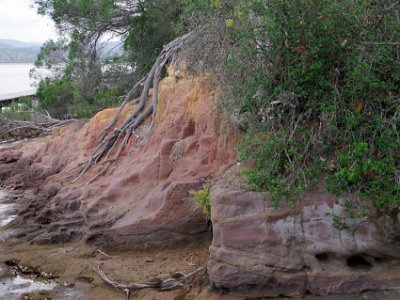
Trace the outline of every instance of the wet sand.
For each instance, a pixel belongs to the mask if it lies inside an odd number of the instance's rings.
[[[0,245],[0,291],[1,299],[63,299],[67,300],[84,299],[124,299],[124,295],[118,290],[104,283],[94,270],[98,265],[112,279],[124,283],[151,281],[157,278],[169,278],[173,273],[180,272],[189,273],[206,264],[208,257],[208,245],[195,249],[186,249],[145,252],[133,252],[116,249],[101,249],[88,245],[83,242],[72,244],[58,245],[34,245],[18,242],[17,233],[7,226],[15,217],[16,209],[15,204],[9,202],[4,191],[0,191],[0,222],[1,226],[0,233],[1,240]],[[145,299],[147,294],[153,299],[166,299],[173,296],[173,300],[176,296],[184,297],[194,287],[201,288],[207,285],[204,276],[200,274],[181,289],[160,294],[150,290],[144,290],[131,295],[130,299]],[[22,276],[12,272],[13,268],[4,263],[8,261],[15,261],[24,267],[28,267],[38,271],[53,275],[56,279],[50,281],[40,277],[33,279],[29,276]]]

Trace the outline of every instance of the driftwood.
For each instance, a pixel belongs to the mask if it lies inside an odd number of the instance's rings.
[[[154,124],[158,103],[158,86],[161,79],[162,73],[167,64],[171,62],[182,47],[193,39],[199,33],[192,32],[177,38],[165,46],[156,61],[149,73],[133,86],[110,123],[104,130],[99,139],[97,146],[93,151],[90,158],[86,162],[74,182],[79,180],[92,166],[98,163],[104,166],[90,182],[95,180],[106,173],[114,162],[117,161],[128,143],[130,138],[136,129],[152,114],[152,119],[150,127],[150,132]],[[120,127],[114,128],[124,108],[130,103],[135,103],[137,104],[133,112],[127,116]],[[150,100],[149,93],[152,85],[153,90],[151,99]],[[135,98],[140,92],[140,96],[137,100]]]
[[[0,118],[0,140],[8,141],[11,140],[19,140],[27,138],[31,138],[51,134],[53,127],[61,127],[69,124],[76,120],[60,120],[52,118],[49,114],[34,112],[21,112],[27,114],[28,114],[32,117],[32,121],[25,121],[15,120],[2,116]]]
[[[184,282],[203,270],[204,270],[204,266],[188,274],[180,273],[175,273],[173,278],[169,278],[164,280],[160,280],[151,282],[135,283],[125,284],[120,283],[109,278],[107,276],[100,268],[100,266],[96,266],[98,268],[93,270],[102,278],[104,282],[122,291],[125,295],[125,299],[128,300],[130,293],[143,289],[152,288],[156,288],[162,291],[170,290],[175,288],[178,286],[182,286]]]

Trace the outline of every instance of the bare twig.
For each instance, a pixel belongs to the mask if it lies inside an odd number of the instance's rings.
[[[169,290],[181,285],[190,278],[205,269],[203,267],[199,268],[196,270],[188,274],[180,273],[176,273],[180,276],[177,279],[173,278],[169,278],[165,280],[161,280],[150,282],[137,283],[123,284],[113,280],[108,277],[100,268],[100,266],[97,266],[97,269],[93,268],[94,271],[102,278],[104,282],[122,291],[125,295],[125,299],[128,300],[130,293],[143,289],[152,288],[157,288],[162,291]]]
[[[396,6],[399,4],[400,4],[400,1],[396,1],[396,2],[389,6],[390,7],[385,7],[384,11],[385,10],[387,12],[391,10]]]

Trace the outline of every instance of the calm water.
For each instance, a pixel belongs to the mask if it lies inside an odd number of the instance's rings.
[[[31,84],[31,81],[29,75],[30,70],[34,66],[31,64],[0,64],[0,95],[4,94],[8,94],[22,92],[30,90],[35,89]]]

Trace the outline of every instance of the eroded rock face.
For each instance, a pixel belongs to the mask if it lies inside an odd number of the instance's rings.
[[[82,127],[79,123],[66,128],[54,130],[54,138],[49,141],[30,143],[20,149],[20,153],[3,157],[5,161],[17,159],[14,163],[17,173],[7,179],[8,183],[18,181],[26,187],[32,188],[33,192],[25,197],[26,209],[22,210],[14,226],[30,229],[21,235],[19,239],[39,243],[51,243],[66,242],[84,237],[90,242],[120,246],[126,248],[147,248],[153,245],[163,247],[198,241],[209,232],[206,217],[199,206],[194,202],[190,192],[201,188],[205,180],[222,172],[236,160],[234,137],[220,136],[221,125],[216,121],[210,91],[211,81],[210,77],[192,77],[178,78],[172,76],[164,79],[159,86],[159,102],[156,122],[151,136],[140,143],[137,142],[147,135],[146,126],[142,127],[131,139],[119,161],[115,163],[108,173],[92,182],[93,178],[105,167],[100,164],[93,167],[77,182],[72,181],[79,175],[82,165],[90,156],[103,130],[111,121],[117,110],[109,109],[99,113]],[[134,105],[125,109],[116,126],[122,122],[127,114],[134,110]],[[127,154],[134,147],[135,151],[131,155]]]
[[[208,267],[211,282],[216,288],[229,290],[248,297],[300,296],[308,292],[320,295],[335,293],[358,293],[364,290],[397,287],[400,281],[400,234],[397,218],[388,217],[348,220],[345,210],[336,197],[327,193],[323,189],[305,194],[295,208],[285,208],[275,209],[271,200],[261,193],[228,190],[217,187],[211,191],[213,229],[214,235]],[[339,231],[335,226],[332,215],[337,216],[347,224],[348,228]]]

